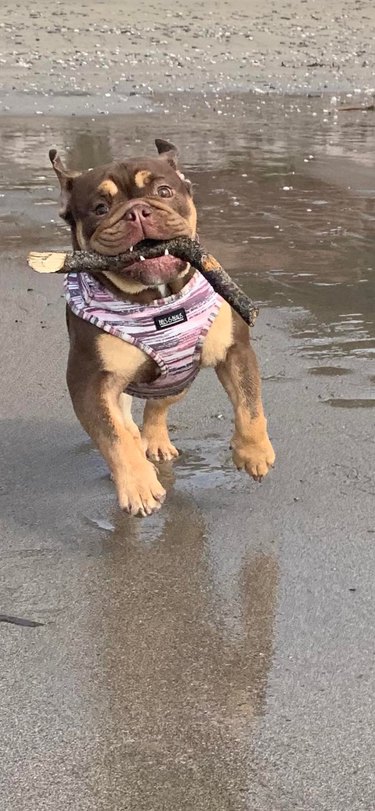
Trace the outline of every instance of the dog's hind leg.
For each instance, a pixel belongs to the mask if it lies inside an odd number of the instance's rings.
[[[169,407],[183,398],[186,392],[184,391],[177,395],[165,398],[152,400],[147,400],[144,411],[143,426],[141,434],[144,447],[148,458],[155,461],[166,461],[171,460],[179,456],[179,452],[171,442],[169,435],[167,423],[167,416]]]

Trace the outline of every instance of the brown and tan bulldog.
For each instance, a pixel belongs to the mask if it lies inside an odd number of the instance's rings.
[[[67,382],[76,415],[108,463],[117,491],[120,507],[133,515],[148,515],[160,508],[166,493],[159,481],[153,461],[171,460],[179,454],[168,437],[167,414],[170,405],[179,400],[185,392],[170,397],[146,400],[143,427],[139,430],[131,416],[131,398],[125,392],[138,381],[150,383],[161,374],[154,360],[139,348],[78,317],[68,305],[67,318],[70,341]],[[158,157],[143,157],[115,163],[79,173],[66,170],[55,150],[50,150],[50,158],[61,187],[61,215],[71,227],[73,248],[98,252],[105,255],[118,255],[145,239],[165,240],[180,236],[195,237],[197,217],[189,182],[177,168],[177,153],[174,145],[157,139]],[[250,343],[249,329],[226,302],[222,302],[218,312],[203,341],[200,356],[200,367],[213,367],[233,404],[235,428],[231,443],[234,464],[259,481],[267,474],[275,459],[262,406],[260,379],[255,355]],[[116,298],[145,305],[181,291],[196,271],[170,255],[136,262],[123,274],[108,272],[99,278]]]

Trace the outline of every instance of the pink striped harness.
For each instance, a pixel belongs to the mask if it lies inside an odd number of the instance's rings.
[[[133,383],[125,390],[130,394],[146,399],[155,399],[178,394],[192,383],[199,370],[202,343],[221,306],[223,300],[197,270],[180,292],[166,298],[155,300],[146,305],[124,301],[118,298],[96,279],[86,272],[67,274],[65,278],[65,295],[69,306],[76,315],[93,324],[102,330],[138,347],[156,362],[160,375],[150,383]]]

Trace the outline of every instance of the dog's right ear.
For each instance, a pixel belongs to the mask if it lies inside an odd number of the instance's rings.
[[[59,181],[61,193],[60,200],[61,206],[59,212],[60,216],[64,219],[67,219],[69,214],[69,204],[74,178],[79,176],[81,173],[74,171],[68,171],[64,166],[59,155],[58,154],[56,149],[49,149],[49,156],[51,163]]]

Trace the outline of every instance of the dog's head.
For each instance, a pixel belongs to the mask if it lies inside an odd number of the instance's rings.
[[[61,205],[60,214],[71,227],[74,248],[112,256],[124,252],[144,239],[164,240],[182,236],[194,237],[196,232],[196,210],[192,199],[191,184],[177,168],[177,150],[171,143],[157,139],[155,143],[158,151],[158,157],[148,158],[135,158],[122,162],[117,162],[80,173],[67,171],[55,149],[50,150],[49,156],[61,186]],[[174,278],[186,268],[186,264],[171,256],[163,257],[136,262],[126,270],[128,278],[147,286],[164,283]]]

